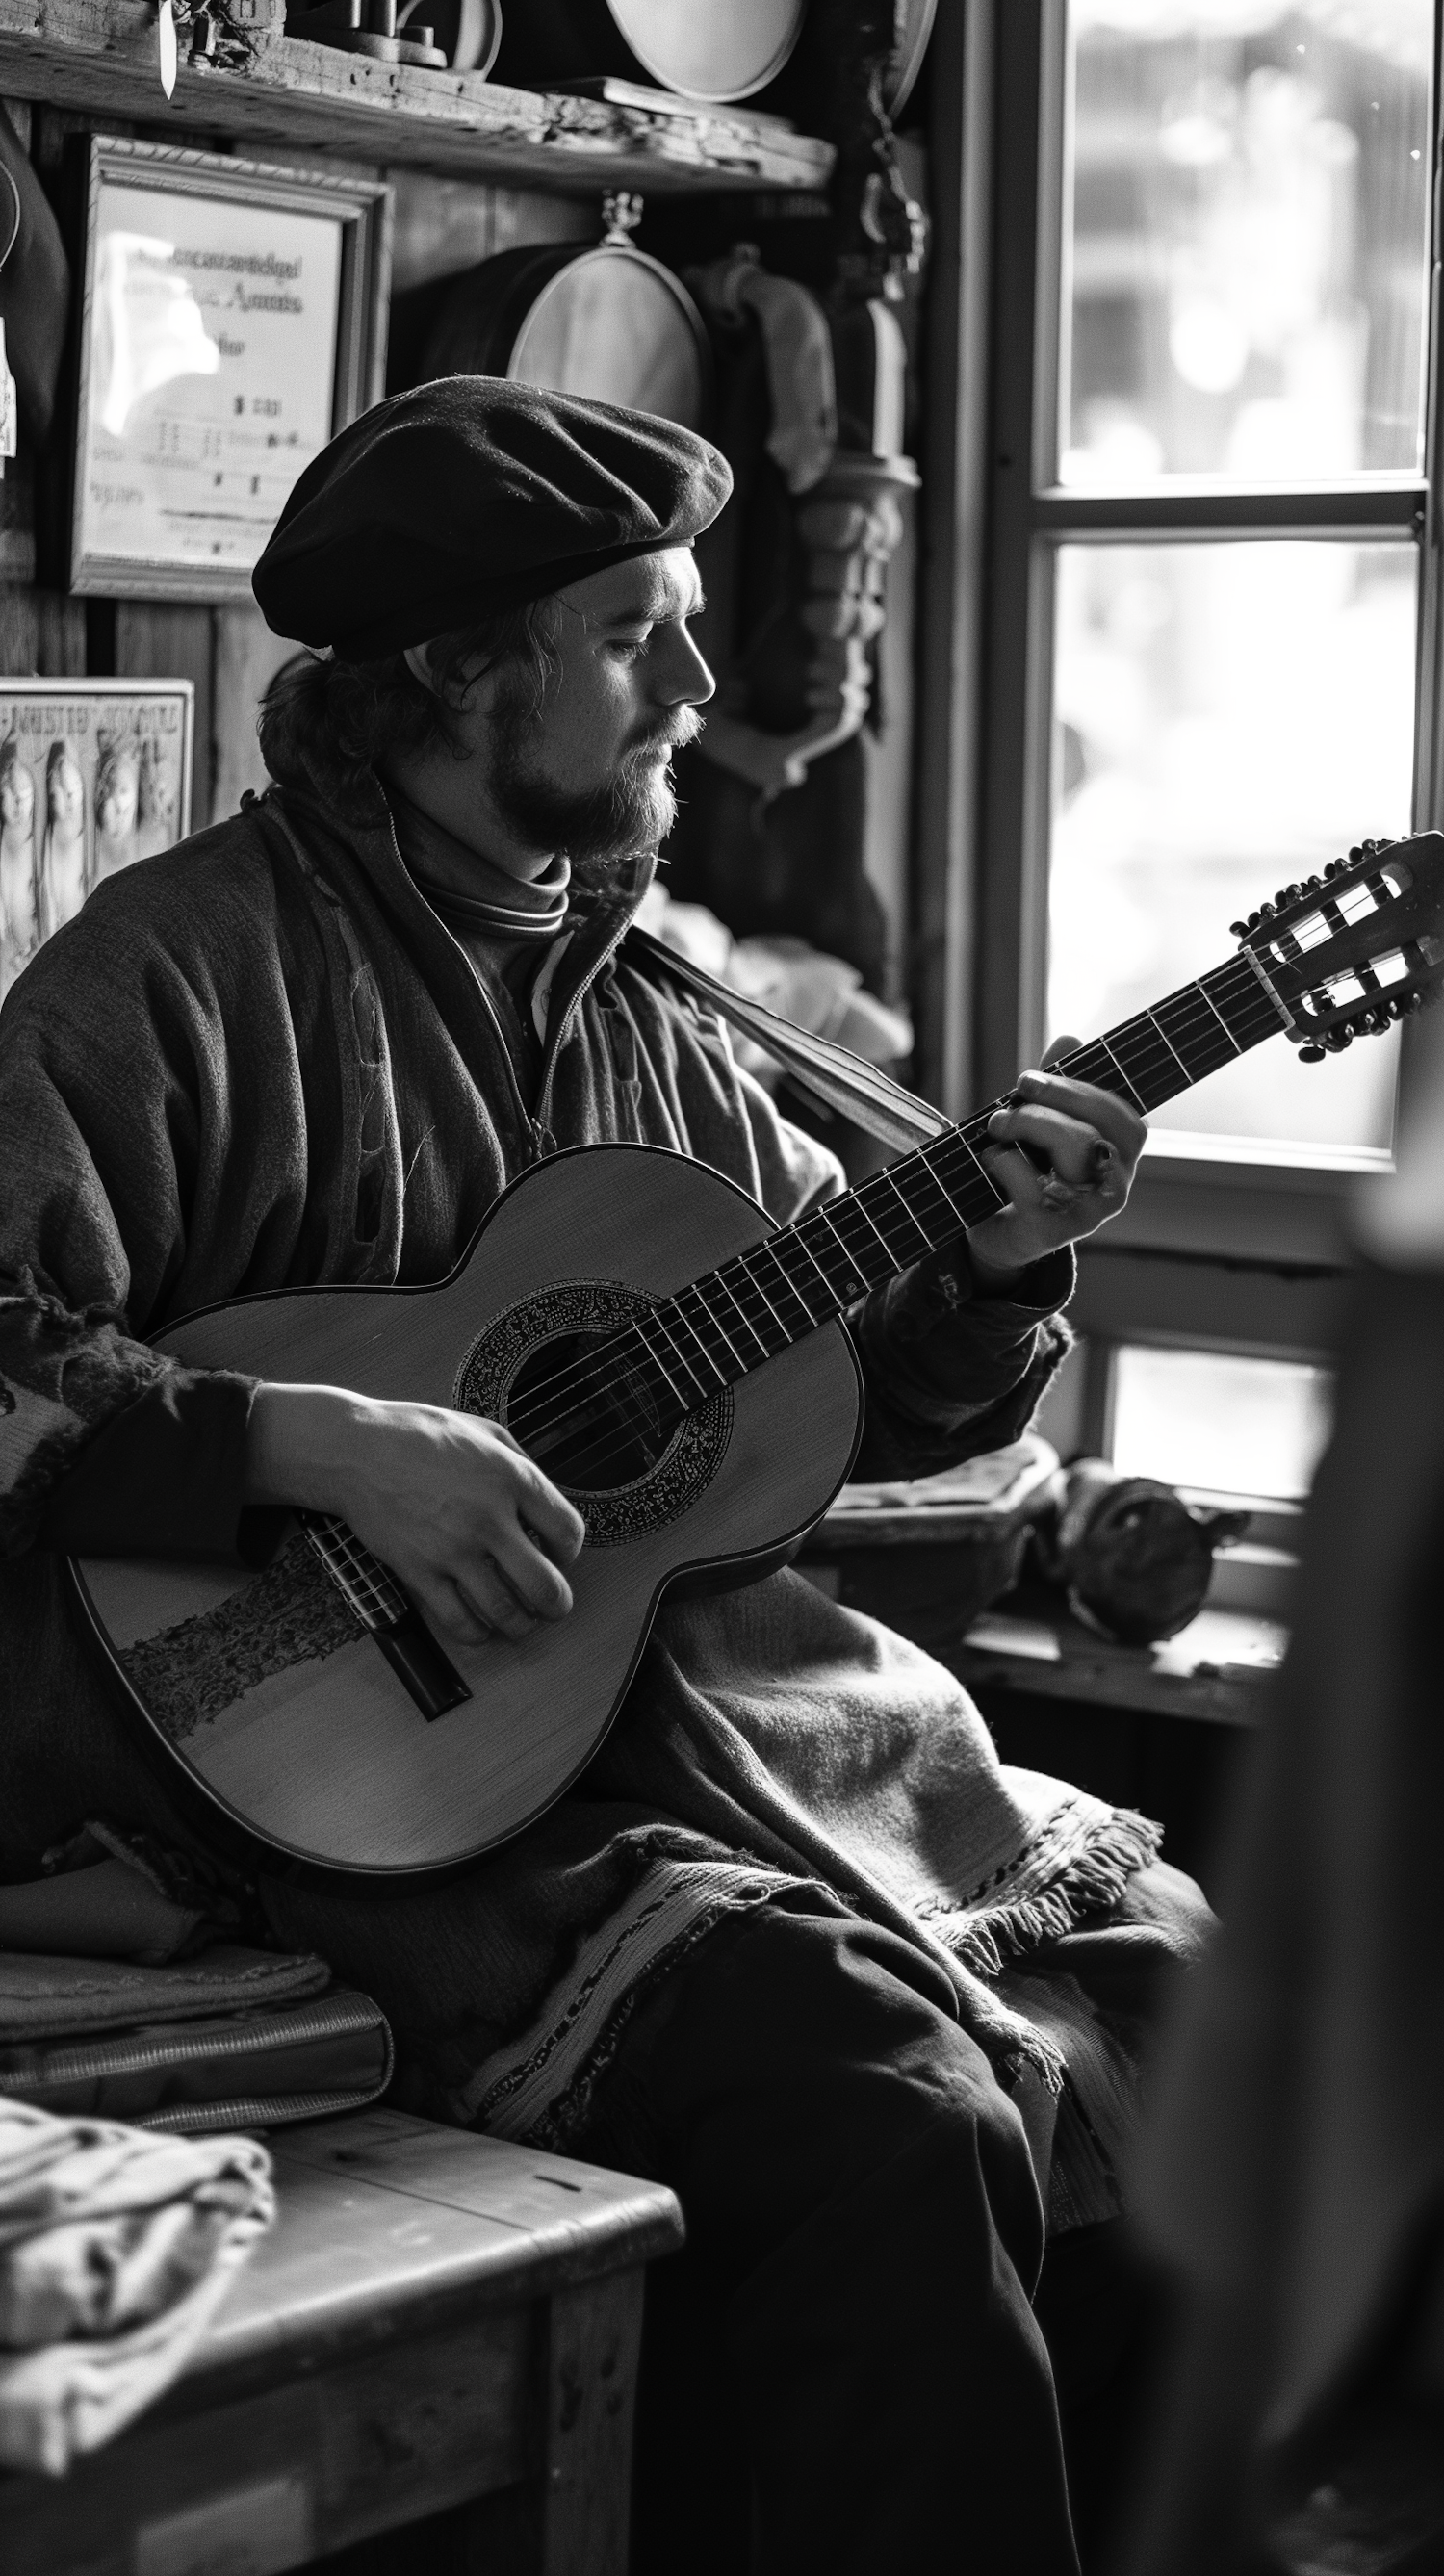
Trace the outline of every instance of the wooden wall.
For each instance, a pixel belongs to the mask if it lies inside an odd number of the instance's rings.
[[[260,694],[294,646],[271,635],[257,610],[247,605],[203,606],[69,597],[34,580],[34,459],[23,451],[0,490],[0,675],[185,678],[194,685],[196,733],[191,823],[196,830],[235,811],[243,790],[265,783],[254,730]],[[402,294],[523,242],[596,238],[598,213],[582,201],[531,190],[513,190],[407,170],[386,173],[395,191],[393,293]],[[63,137],[82,121],[20,102],[0,101],[43,178],[57,167]],[[205,135],[169,126],[164,139],[219,149]],[[53,436],[73,434],[62,404]]]

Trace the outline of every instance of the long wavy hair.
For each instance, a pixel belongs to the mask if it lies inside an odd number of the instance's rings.
[[[433,639],[428,650],[433,686],[418,681],[402,653],[359,664],[324,659],[303,651],[283,666],[262,696],[257,732],[268,775],[281,787],[324,788],[342,812],[364,807],[376,769],[388,753],[414,754],[437,742],[455,742],[448,713],[482,671],[506,661],[531,670],[538,713],[555,663],[547,601],[540,600]]]

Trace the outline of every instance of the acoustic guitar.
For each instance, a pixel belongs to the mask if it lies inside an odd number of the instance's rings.
[[[519,1832],[574,1781],[607,1733],[669,1585],[744,1583],[788,1558],[846,1478],[859,1439],[861,1381],[843,1315],[861,1296],[1003,1204],[980,1154],[992,1110],[984,1110],[785,1228],[711,1168],[647,1145],[567,1150],[525,1172],[499,1199],[454,1275],[428,1288],[319,1287],[236,1300],[172,1324],[155,1345],[185,1363],[467,1409],[502,1422],[583,1512],[588,1539],[571,1574],[573,1612],[525,1639],[443,1650],[385,1568],[337,1521],[300,1514],[268,1566],[88,1558],[72,1567],[78,1593],[145,1744],[201,1800],[211,1831],[262,1849],[270,1865],[388,1884],[451,1872]],[[1250,917],[1232,959],[1073,1052],[1058,1069],[1151,1110],[1277,1033],[1314,1060],[1413,1011],[1444,974],[1444,834],[1369,845]]]

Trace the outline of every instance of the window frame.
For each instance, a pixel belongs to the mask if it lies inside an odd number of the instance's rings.
[[[935,231],[924,442],[929,580],[922,605],[922,743],[933,747],[918,777],[919,1078],[955,1117],[1002,1090],[1044,1041],[1054,575],[1061,543],[1399,537],[1420,550],[1415,729],[1415,829],[1444,819],[1444,724],[1440,724],[1441,610],[1440,0],[1435,5],[1425,470],[1349,484],[1222,487],[1179,479],[1136,494],[1076,490],[1056,482],[1068,85],[1066,0],[968,0],[940,17],[934,40],[932,152]],[[1145,1251],[1281,1275],[1346,1265],[1345,1210],[1354,1182],[1384,1159],[1369,1153],[1258,1145],[1224,1156],[1174,1135],[1145,1154],[1129,1209],[1084,1256],[1093,1331],[1106,1327],[1109,1265]],[[1137,1311],[1127,1338],[1171,1337],[1175,1283],[1161,1274],[1153,1324]],[[1225,1303],[1246,1324],[1248,1300],[1236,1279]],[[1294,1351],[1312,1353],[1315,1327],[1302,1317]],[[1275,1330],[1243,1337],[1282,1349]]]

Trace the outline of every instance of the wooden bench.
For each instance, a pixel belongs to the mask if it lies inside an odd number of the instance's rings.
[[[183,2378],[127,2432],[62,2479],[0,2478],[6,2576],[269,2576],[461,2506],[480,2519],[460,2562],[479,2570],[530,2563],[546,2576],[626,2576],[632,2425],[645,2263],[682,2242],[679,2205],[664,2187],[380,2110],[276,2132],[271,2139],[280,2213]],[[394,2558],[439,2576],[445,2555],[413,2535]],[[501,2512],[509,2542],[497,2558],[480,2536],[488,2514]]]

